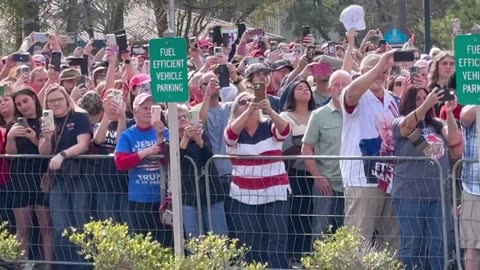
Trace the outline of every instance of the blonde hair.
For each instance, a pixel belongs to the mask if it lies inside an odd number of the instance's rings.
[[[230,118],[228,122],[230,124],[237,119],[237,116],[235,114],[239,107],[239,101],[244,97],[248,97],[252,98],[252,103],[254,99],[254,95],[248,92],[242,92],[240,93],[239,93],[232,103],[231,112]],[[266,119],[263,115],[262,111],[260,109],[258,112],[258,118],[259,122],[264,122]]]
[[[449,51],[442,51],[436,55],[431,65],[429,77],[430,81],[430,84],[438,82],[439,78],[440,80],[439,73],[439,63],[443,60],[448,57],[450,57],[453,59],[455,59],[453,53]]]
[[[67,92],[64,87],[58,84],[51,84],[53,85],[49,86],[45,92],[44,100],[43,101],[43,108],[45,109],[49,109],[47,99],[50,94],[56,91],[58,91],[63,94],[66,99],[67,103],[67,111],[70,112],[75,112],[73,111],[86,113],[86,111],[77,106],[73,100]]]

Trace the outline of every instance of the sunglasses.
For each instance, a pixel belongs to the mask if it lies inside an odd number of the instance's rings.
[[[394,86],[401,87],[403,83],[402,81],[395,81],[394,84]]]
[[[245,99],[238,101],[238,103],[240,106],[244,106],[248,104],[253,100],[251,99]]]

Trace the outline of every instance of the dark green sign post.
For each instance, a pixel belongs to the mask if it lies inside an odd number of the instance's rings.
[[[455,47],[456,81],[456,93],[458,98],[458,102],[463,105],[480,105],[480,35],[460,35],[455,37]]]
[[[151,87],[152,95],[154,102],[172,102],[181,103],[189,101],[187,55],[187,44],[184,38],[162,38],[160,39],[154,39],[149,42],[150,65]]]

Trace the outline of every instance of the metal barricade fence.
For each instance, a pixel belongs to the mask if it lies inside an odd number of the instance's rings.
[[[454,228],[457,268],[463,270],[468,260],[477,260],[480,258],[468,258],[467,250],[473,250],[478,249],[478,242],[480,242],[480,192],[479,167],[478,160],[470,159],[461,159],[455,163],[452,169],[452,195],[453,206],[455,211],[454,215]]]
[[[147,185],[161,185],[160,191],[167,190],[163,182],[167,182],[166,168],[159,161],[161,156],[151,158],[147,163],[143,163],[144,169],[151,170],[160,170],[160,177],[144,176],[136,182],[140,186],[130,185],[134,194],[129,200],[128,172],[119,172],[116,167],[112,155],[87,155],[66,159],[60,171],[48,173],[49,177],[45,177],[51,156],[31,155],[0,155],[0,223],[8,220],[10,232],[16,234],[25,249],[27,257],[15,263],[32,263],[42,265],[53,265],[57,264],[93,266],[92,262],[86,261],[78,254],[79,248],[70,242],[67,237],[62,237],[61,233],[69,227],[80,228],[91,220],[102,220],[110,218],[119,223],[126,223],[133,233],[152,233],[153,238],[166,246],[173,247],[172,227],[162,224],[160,216],[160,208],[161,202],[155,199],[158,195],[157,187],[151,187]],[[182,181],[191,181],[194,187],[184,194],[184,198],[189,197],[194,203],[190,212],[191,218],[199,233],[203,234],[202,219],[202,211],[200,201],[199,171],[193,159],[186,155],[180,162],[186,164],[182,169]],[[51,187],[47,193],[41,190],[47,186]],[[46,179],[50,179],[50,185],[46,185]],[[3,186],[2,179],[6,182]]]
[[[312,252],[312,242],[327,233],[343,225],[354,226],[361,229],[361,234],[377,246],[387,242],[392,250],[400,248],[400,241],[410,241],[417,246],[402,245],[404,249],[396,254],[404,260],[410,260],[423,265],[424,261],[435,261],[430,268],[448,264],[447,219],[446,185],[448,184],[445,170],[437,160],[427,157],[357,157],[335,156],[239,156],[215,155],[205,165],[208,227],[209,232],[217,233],[218,211],[210,199],[219,192],[225,192],[225,212],[230,236],[251,247],[251,251],[247,255],[247,261],[258,261],[269,264],[271,268],[289,268],[299,263],[301,257]],[[339,166],[340,161],[345,174],[350,174],[350,181],[366,173],[369,182],[372,175],[392,180],[394,167],[405,168],[406,163],[410,169],[397,175],[402,178],[401,194],[399,188],[393,197],[377,188],[347,186],[344,190],[339,168],[335,172],[334,177],[329,176],[333,187],[333,196],[322,195],[310,175],[302,165],[304,160],[313,160],[329,167]],[[233,164],[232,175],[227,176],[232,184],[228,190],[211,189],[212,180],[222,181],[222,177],[215,174],[215,161],[229,159]],[[278,176],[286,171],[293,194],[284,202],[285,182]],[[436,230],[431,225],[438,225]],[[419,251],[427,249],[428,253]],[[350,254],[345,254],[347,260]],[[419,228],[421,222],[424,226]]]

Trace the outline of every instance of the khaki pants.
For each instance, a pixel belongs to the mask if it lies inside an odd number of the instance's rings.
[[[459,221],[460,229],[460,237],[461,247],[468,249],[480,249],[480,196],[471,194],[463,191],[461,196],[462,200],[462,208]]]
[[[388,246],[393,248],[393,250],[398,250],[400,245],[399,230],[399,224],[390,195],[385,193],[374,187],[345,187],[345,226],[356,227],[367,240],[372,240],[375,232],[376,232],[375,238],[378,246],[382,247],[388,242]]]

